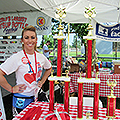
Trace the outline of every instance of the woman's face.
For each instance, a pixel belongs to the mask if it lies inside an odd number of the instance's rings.
[[[24,48],[27,53],[32,54],[33,54],[34,48],[37,42],[37,40],[36,35],[34,31],[28,31],[30,30],[26,31],[23,33],[23,37],[22,41],[24,44]]]

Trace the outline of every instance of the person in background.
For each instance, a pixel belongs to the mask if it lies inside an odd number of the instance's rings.
[[[51,53],[51,49],[50,51],[48,47],[51,43],[50,41],[47,41],[45,45],[44,43],[43,49],[43,53],[47,58],[48,60],[49,58],[49,54]]]
[[[97,60],[98,51],[99,50],[95,49],[95,56]]]
[[[37,37],[36,31],[35,27],[31,26],[28,26],[24,28],[22,32],[22,37],[21,39],[23,50],[19,51],[19,52],[14,54],[10,57],[3,63],[0,66],[0,85],[5,89],[12,93],[13,93],[13,116],[15,116],[21,111],[28,105],[35,100],[35,96],[37,96],[37,90],[38,92],[40,87],[41,88],[50,74],[51,72],[51,64],[47,58],[42,54],[36,51]],[[15,86],[11,86],[8,82],[4,76],[6,74],[8,75],[14,72],[15,72],[16,76],[16,84]],[[43,68],[45,71],[40,81],[39,80],[41,76]]]
[[[49,54],[53,51],[49,50],[48,46],[52,43],[48,40],[46,43],[46,44],[43,45],[43,53],[45,57],[49,60]],[[45,83],[42,88],[45,92],[49,90],[49,83],[48,78],[45,82]],[[45,71],[46,70],[43,70],[43,74]]]

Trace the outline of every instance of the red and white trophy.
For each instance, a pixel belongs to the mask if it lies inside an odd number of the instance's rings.
[[[116,102],[116,96],[114,96],[113,92],[114,94],[113,90],[116,85],[117,85],[117,81],[116,80],[112,81],[110,81],[110,79],[107,81],[107,85],[111,87],[111,92],[110,96],[107,96],[107,110],[106,117],[107,115],[108,119],[117,117],[115,116]]]

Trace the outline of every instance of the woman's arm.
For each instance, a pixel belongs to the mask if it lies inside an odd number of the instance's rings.
[[[38,82],[38,87],[42,87],[42,85],[43,85],[50,74],[52,69],[52,66],[50,69],[46,69],[46,70],[43,75],[42,79]]]
[[[23,84],[17,85],[13,87],[9,84],[4,76],[5,75],[5,71],[4,73],[0,68],[0,86],[1,86],[5,89],[10,92],[17,93],[22,93],[26,88],[27,87]]]

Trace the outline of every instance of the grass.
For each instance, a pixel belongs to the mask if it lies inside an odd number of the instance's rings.
[[[105,57],[115,57],[115,52],[112,52],[112,54],[100,54],[96,56],[101,57],[103,57],[103,58],[103,59],[99,58],[99,60],[103,61],[112,62],[113,59],[108,59],[104,58]],[[76,56],[76,52],[75,51],[73,52],[69,52],[69,56]],[[80,51],[78,51],[77,53],[78,57],[80,55],[82,55]],[[120,57],[120,52],[117,52],[117,57]],[[50,56],[54,56],[53,51],[50,55]],[[83,58],[77,58],[77,60],[81,59],[85,59]],[[52,60],[54,58],[52,57],[49,59]],[[57,51],[55,55],[56,57],[57,55]],[[67,53],[66,51],[66,55],[67,57]]]

